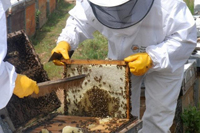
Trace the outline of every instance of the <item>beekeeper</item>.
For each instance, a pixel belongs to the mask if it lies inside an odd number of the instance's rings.
[[[196,30],[195,23],[191,14],[184,1],[180,0],[101,0],[76,0],[76,6],[69,12],[70,16],[67,21],[66,26],[58,38],[57,45],[52,51],[53,52],[61,53],[65,59],[69,59],[68,52],[70,50],[75,50],[82,41],[89,38],[93,38],[92,34],[96,30],[103,34],[108,40],[108,58],[115,60],[124,60],[128,63],[132,74],[131,81],[132,83],[131,92],[132,115],[139,117],[141,85],[144,79],[145,88],[146,106],[146,110],[143,116],[143,126],[139,133],[168,133],[173,121],[178,97],[180,92],[184,69],[184,65],[194,49],[196,45]],[[55,65],[64,65],[60,60],[54,60]]]
[[[34,92],[37,94],[39,91],[39,89],[35,81],[34,81],[30,79],[26,76],[25,75],[17,74],[15,71],[15,67],[11,64],[9,62],[5,62],[3,61],[6,55],[7,51],[7,37],[6,18],[5,13],[7,9],[11,6],[11,4],[9,0],[0,0],[0,30],[1,28],[0,35],[0,87],[0,109],[4,108],[7,104],[13,94],[13,93],[19,97],[20,98],[22,98],[31,94]]]

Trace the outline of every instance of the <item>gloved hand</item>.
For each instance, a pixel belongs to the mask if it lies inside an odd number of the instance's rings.
[[[152,67],[153,63],[150,56],[146,53],[136,53],[138,54],[134,54],[125,58],[124,60],[125,62],[129,62],[130,72],[137,76],[141,76],[143,75]]]
[[[71,49],[70,45],[66,42],[64,41],[62,41],[58,43],[56,47],[52,50],[51,55],[55,52],[61,54],[64,59],[69,59],[68,51]],[[61,66],[65,64],[59,60],[53,60],[53,61],[55,65],[60,65]]]
[[[34,91],[37,95],[39,93],[39,89],[36,83],[36,82],[24,75],[18,74],[17,73],[17,77],[15,81],[15,85],[14,92],[12,92],[20,98],[23,98],[27,96],[32,94]]]

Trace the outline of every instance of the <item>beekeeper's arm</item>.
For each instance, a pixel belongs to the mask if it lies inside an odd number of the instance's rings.
[[[79,46],[77,45],[86,39],[90,39],[93,38],[93,35],[92,35],[95,30],[94,28],[90,26],[87,22],[88,21],[86,16],[85,11],[83,8],[87,8],[87,6],[82,7],[84,6],[81,5],[81,0],[77,0],[76,2],[76,6],[69,12],[70,15],[68,19],[67,20],[65,28],[62,31],[57,41],[57,46],[53,49],[51,53],[53,54],[53,52],[61,53],[62,54],[64,59],[69,59],[68,52],[70,50],[74,50]],[[54,64],[59,65],[63,65],[63,63],[58,60],[53,60]]]
[[[190,12],[186,5],[182,2],[182,3],[177,6],[178,7],[172,7],[175,9],[168,15],[170,15],[167,20],[164,27],[167,32],[166,37],[164,41],[157,45],[152,45],[147,47],[146,49],[146,53],[142,55],[142,54],[139,53],[135,55],[131,55],[130,57],[125,58],[125,61],[129,62],[129,65],[131,69],[132,73],[139,76],[145,74],[149,69],[152,71],[173,72],[185,64],[187,60],[190,56],[196,45],[197,36],[196,33],[196,28],[195,23],[193,17]],[[153,64],[150,63],[152,62]]]
[[[9,0],[3,0],[1,1],[0,2],[0,30],[1,28],[0,37],[0,109],[4,108],[7,104],[14,92],[17,96],[22,98],[23,97],[31,94],[34,92],[38,93],[38,87],[33,84],[36,84],[35,81],[34,81],[23,75],[19,75],[15,72],[15,68],[12,64],[3,61],[6,55],[7,49],[7,34],[6,21],[5,12],[8,8],[10,5]]]

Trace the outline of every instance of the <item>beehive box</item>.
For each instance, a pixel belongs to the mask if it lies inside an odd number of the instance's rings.
[[[12,1],[12,5],[8,11],[7,9],[7,29],[8,33],[9,33],[20,30],[25,29],[25,7],[24,0],[20,0],[16,3],[13,3]]]
[[[65,91],[65,114],[75,116],[103,117],[107,117],[107,116],[111,117],[122,118],[130,118],[130,96],[129,71],[128,67],[124,61],[119,61],[97,60],[65,60],[66,66],[64,74],[67,77],[83,74],[87,75],[82,83],[81,87],[73,87]]]
[[[29,36],[31,36],[35,34],[36,29],[35,12],[35,0],[20,0],[18,1],[11,1],[12,5],[10,9],[6,11],[7,17],[7,28],[8,33],[17,32],[15,31],[23,30],[27,32],[25,33]]]
[[[85,60],[66,60],[63,62],[67,63],[64,69],[64,76],[69,77],[81,74],[85,74],[87,75],[83,82],[81,82],[81,87],[79,88],[75,87],[65,88],[65,99],[64,97],[65,105],[65,114],[59,114],[53,113],[41,119],[36,120],[37,122],[32,126],[27,128],[27,125],[30,125],[31,121],[23,127],[23,133],[39,133],[44,130],[54,133],[61,133],[64,127],[77,128],[84,133],[112,133],[116,132],[121,133],[137,133],[142,126],[142,122],[138,118],[134,116],[130,116],[130,103],[129,99],[130,97],[129,86],[130,88],[129,79],[129,69],[124,61]],[[71,133],[76,132],[75,130],[71,130],[63,133]]]
[[[66,64],[64,69],[64,73],[65,77],[69,77],[78,75],[83,74],[87,75],[83,82],[75,87],[65,88],[65,99],[64,97],[65,105],[65,114],[50,114],[43,119],[37,121],[37,123],[33,126],[28,128],[24,128],[23,133],[40,133],[43,129],[53,133],[58,133],[62,132],[63,128],[67,126],[71,128],[78,128],[80,132],[85,133],[116,133],[114,132],[123,133],[136,133],[140,130],[142,126],[142,122],[138,118],[134,116],[130,116],[130,94],[129,87],[130,89],[129,76],[129,70],[126,63],[123,61],[116,61],[94,60],[63,60]],[[76,132],[75,130],[71,130],[63,133],[71,133]]]
[[[125,119],[119,118],[106,118],[92,117],[88,117],[70,116],[62,115],[58,115],[53,118],[49,120],[43,122],[38,126],[30,128],[26,130],[24,130],[24,133],[39,133],[43,130],[45,129],[46,130],[53,133],[61,133],[64,127],[78,128],[80,132],[73,130],[66,132],[62,132],[65,133],[117,133],[115,132],[122,133],[126,133],[121,131],[125,130],[126,132],[130,130],[131,128],[138,131],[140,128],[141,130],[141,121],[134,117],[132,119],[128,119],[124,118]],[[136,132],[128,132],[131,133],[138,133]]]
[[[24,31],[16,31],[18,32],[8,34],[8,45],[7,54],[4,60],[9,62],[15,66],[16,70],[17,73],[22,74],[23,74],[36,81],[39,83],[40,82],[48,81],[49,79],[47,74],[42,65],[38,56],[35,52],[33,47]],[[60,102],[57,97],[57,96],[54,92],[46,96],[42,97],[36,99],[28,97],[21,99],[14,95],[11,98],[7,106],[6,107],[8,111],[10,117],[16,129],[25,124],[31,119],[40,115],[48,114],[53,111],[59,107],[60,107]]]
[[[49,15],[55,10],[56,6],[56,0],[47,0],[47,14]]]
[[[36,0],[36,13],[37,11],[36,16],[37,22],[36,25],[37,23],[37,28],[40,28],[46,23],[47,19],[47,0]]]
[[[33,36],[35,34],[36,28],[36,17],[35,19],[36,13],[36,9],[35,11],[36,7],[35,4],[35,0],[26,0],[25,5],[26,3],[25,14],[25,30],[27,35],[29,36]]]
[[[196,67],[197,71],[196,69],[197,73],[197,79],[195,83],[194,95],[195,105],[198,106],[200,102],[200,44],[198,41],[197,43],[197,47],[196,45],[197,53],[190,56],[190,59],[195,60],[196,60],[196,66],[197,68]],[[199,39],[200,41],[200,38]]]

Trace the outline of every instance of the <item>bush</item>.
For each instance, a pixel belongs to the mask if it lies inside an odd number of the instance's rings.
[[[184,111],[181,116],[184,127],[186,133],[200,133],[200,112],[199,108],[194,106],[191,106],[185,109],[184,110]]]

